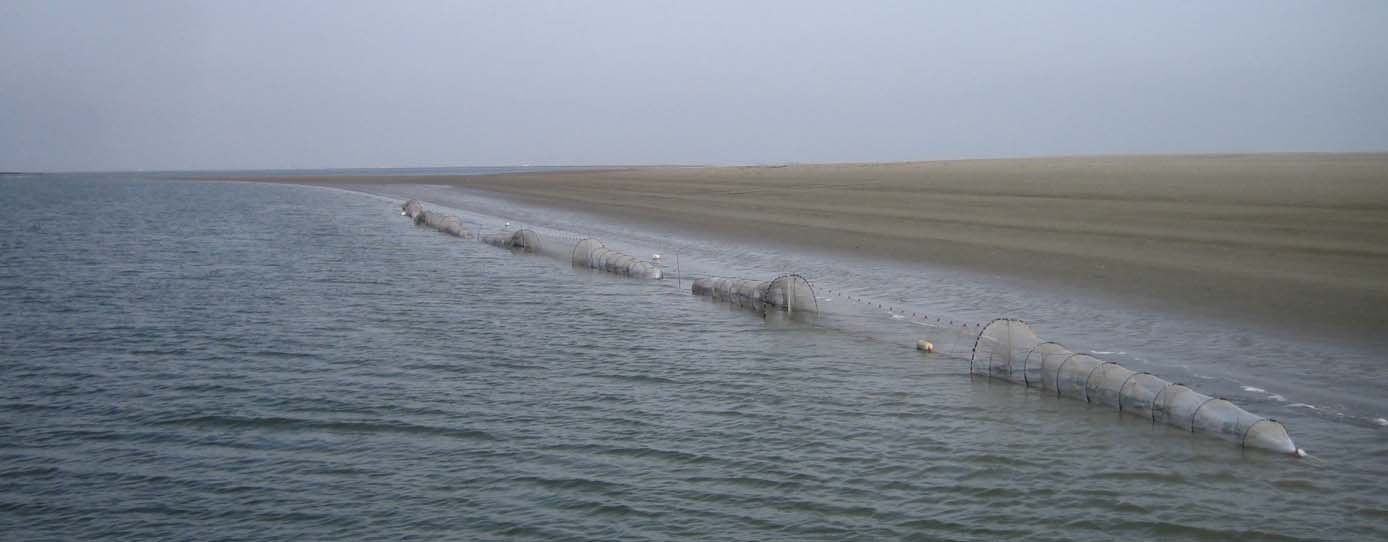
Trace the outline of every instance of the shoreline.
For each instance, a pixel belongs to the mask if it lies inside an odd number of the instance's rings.
[[[635,223],[687,229],[718,238],[969,269],[1023,280],[1034,285],[1085,289],[1217,317],[1267,322],[1319,336],[1376,333],[1388,322],[1388,155],[1384,154],[1293,154],[1031,158],[868,164],[707,167],[648,167],[486,175],[392,175],[233,177],[218,178],[346,187],[353,184],[432,184],[479,190],[529,204],[582,211]]]

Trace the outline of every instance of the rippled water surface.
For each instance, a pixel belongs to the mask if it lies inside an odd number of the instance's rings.
[[[922,357],[900,344],[804,322],[774,320],[695,297],[671,285],[613,278],[413,227],[398,214],[398,201],[322,188],[103,177],[48,177],[0,181],[0,463],[0,539],[77,539],[104,536],[180,539],[665,539],[675,537],[740,540],[867,539],[1382,539],[1388,536],[1388,501],[1380,492],[1388,467],[1388,438],[1379,426],[1264,402],[1249,409],[1274,411],[1317,458],[1302,461],[1255,452],[1019,387],[969,378],[962,356]],[[1133,320],[1117,315],[1114,344],[1134,344]],[[1303,359],[1306,373],[1334,360]],[[781,266],[776,254],[755,265]],[[973,317],[962,305],[941,309]]]

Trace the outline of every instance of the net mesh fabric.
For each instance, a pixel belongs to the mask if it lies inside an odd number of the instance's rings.
[[[1021,362],[1020,379],[1015,371],[1008,380],[1030,387],[1034,386],[1041,387],[1043,380],[1043,367],[1060,363],[1065,358],[1073,353],[1063,345],[1056,342],[1042,342],[1028,350]]]
[[[447,215],[436,211],[434,212],[424,212],[422,216],[424,225],[444,233],[458,237],[467,237],[468,233],[465,229],[460,219],[453,215]]]
[[[417,200],[412,199],[405,202],[402,206],[402,211],[405,215],[418,222],[420,216],[424,213],[424,209],[421,203]]]
[[[780,275],[770,281],[761,281],[749,279],[710,277],[696,279],[691,286],[691,292],[697,295],[705,296],[760,311],[773,309],[791,313],[798,312],[817,312],[818,305],[813,288],[804,277],[794,274]]]
[[[529,229],[521,229],[514,232],[500,232],[481,236],[481,241],[494,246],[533,253],[572,263],[576,267],[588,268],[615,274],[647,279],[663,279],[663,270],[657,265],[606,247],[600,240],[537,232]]]
[[[441,232],[458,237],[469,238],[470,234],[466,229],[460,219],[456,216],[438,211],[427,211],[418,200],[410,200],[402,205],[402,212],[411,218],[415,224],[426,226]]]
[[[1155,401],[1158,393],[1170,383],[1149,373],[1142,372],[1132,375],[1120,388],[1119,401],[1119,410],[1152,420]]]
[[[616,274],[648,279],[663,279],[663,271],[659,266],[649,261],[642,260],[607,247],[595,238],[575,239],[568,247],[566,256],[574,266],[594,269]]]
[[[514,232],[501,232],[482,235],[480,238],[484,243],[502,248],[515,249],[527,252],[539,252],[545,247],[538,234],[528,229],[522,229]]]
[[[1138,373],[1113,362],[1105,362],[1091,373],[1086,382],[1086,398],[1089,402],[1118,408],[1121,404],[1122,394],[1127,391],[1124,386],[1130,377],[1137,375]]]
[[[1133,371],[1113,362],[1105,361],[1089,354],[1072,352],[1058,343],[1042,341],[1024,322],[1013,319],[997,319],[984,326],[977,336],[970,363],[971,373],[1053,391],[1058,395],[1114,408],[1127,413],[1194,432],[1214,435],[1234,441],[1245,447],[1295,454],[1297,449],[1281,423],[1248,412],[1227,400],[1208,396],[1181,384],[1174,384],[1151,374]]]

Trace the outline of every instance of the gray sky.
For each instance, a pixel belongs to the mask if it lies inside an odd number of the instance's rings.
[[[0,1],[0,170],[279,168],[540,164],[731,163],[878,161],[1061,154],[1388,150],[1388,2],[814,2],[341,2]]]

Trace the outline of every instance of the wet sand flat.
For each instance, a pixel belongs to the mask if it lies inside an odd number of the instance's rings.
[[[971,268],[1035,281],[1148,299],[1201,311],[1318,327],[1382,327],[1388,317],[1388,154],[1263,154],[1259,155],[1090,157],[745,167],[673,167],[479,176],[390,176],[257,178],[311,184],[378,183],[448,184],[491,192],[535,204],[587,211],[626,220],[671,226],[749,241]]]

